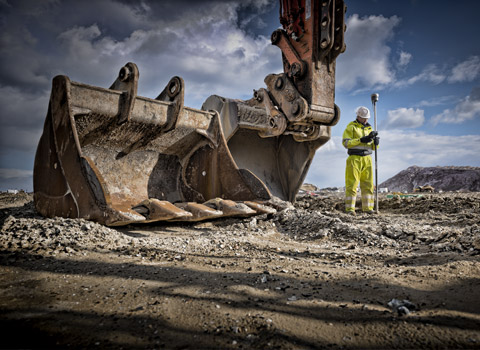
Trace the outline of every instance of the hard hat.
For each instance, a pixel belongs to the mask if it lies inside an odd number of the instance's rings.
[[[370,118],[370,112],[368,108],[361,106],[356,111],[356,115],[359,117],[367,119]]]

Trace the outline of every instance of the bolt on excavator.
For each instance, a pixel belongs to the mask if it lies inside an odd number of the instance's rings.
[[[110,226],[161,221],[197,221],[227,216],[244,216],[275,212],[276,200],[293,201],[306,176],[316,150],[330,139],[331,129],[340,119],[340,109],[334,104],[335,86],[335,62],[338,55],[345,51],[344,34],[346,27],[344,22],[346,7],[342,0],[280,0],[280,22],[283,27],[272,32],[271,42],[281,49],[284,73],[268,75],[265,80],[266,87],[255,90],[252,98],[246,101],[213,95],[207,99],[200,110],[184,106],[185,82],[176,75],[156,98],[137,96],[139,73],[138,66],[130,62],[120,69],[118,76],[108,89],[71,81],[66,75],[53,78],[51,95],[43,132],[38,145],[34,166],[34,200],[37,211],[47,217],[85,218]]]

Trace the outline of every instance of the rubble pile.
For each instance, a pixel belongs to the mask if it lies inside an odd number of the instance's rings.
[[[33,194],[22,191],[19,191],[16,193],[0,192],[0,209],[5,208],[6,208],[15,204],[15,206],[22,205],[26,203],[31,202],[33,199]]]
[[[431,251],[450,251],[469,252],[473,254],[480,254],[480,195],[476,193],[451,193],[447,194],[423,195],[403,198],[399,197],[387,198],[384,194],[379,200],[380,215],[359,213],[354,217],[344,213],[342,203],[343,199],[338,197],[316,197],[304,198],[296,204],[296,209],[278,213],[279,229],[294,239],[302,240],[324,238],[341,242],[351,242],[358,245],[365,244],[383,248],[388,247],[406,249],[412,249],[419,245],[427,246]],[[357,200],[357,207],[361,205]]]
[[[380,215],[359,213],[353,217],[343,212],[343,198],[337,194],[320,197],[304,197],[293,205],[286,206],[275,214],[246,218],[235,218],[196,224],[182,224],[166,223],[159,227],[173,232],[168,236],[127,234],[136,227],[121,229],[109,228],[83,219],[43,218],[37,215],[31,201],[22,207],[3,209],[0,213],[0,244],[3,249],[39,252],[47,251],[54,255],[62,253],[75,254],[84,254],[89,251],[116,251],[132,255],[139,255],[155,259],[165,258],[170,251],[185,254],[207,254],[213,251],[232,250],[248,253],[245,247],[248,236],[278,234],[299,242],[311,241],[317,244],[336,242],[341,245],[370,246],[379,248],[412,249],[420,245],[425,246],[432,251],[454,251],[476,254],[480,253],[480,195],[461,193],[422,195],[405,198],[397,197],[391,198],[381,197],[379,203]],[[193,230],[198,233],[193,241],[182,237],[181,230]]]
[[[2,224],[0,232],[0,246],[2,249],[31,251],[37,253],[48,251],[53,255],[64,253],[74,254],[83,251],[96,251],[109,250],[127,246],[131,241],[130,237],[121,234],[117,231],[96,223],[81,219],[55,218],[43,218],[36,215],[31,202],[23,207],[7,210],[3,213]]]

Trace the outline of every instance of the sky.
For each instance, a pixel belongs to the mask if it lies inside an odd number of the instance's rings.
[[[214,94],[231,98],[250,99],[254,90],[265,86],[263,80],[266,74],[282,72],[281,51],[270,43],[270,34],[280,26],[278,18],[278,0],[193,1],[61,0],[0,0],[0,190],[21,189],[32,191],[33,161],[47,111],[52,79],[57,75],[68,75],[71,80],[108,88],[124,64],[135,61],[140,71],[138,95],[155,98],[174,74],[183,77],[186,86],[185,106],[199,108],[207,97]],[[356,107],[365,106],[372,110],[370,95],[378,92],[377,125],[381,140],[377,158],[378,184],[410,166],[480,166],[480,20],[480,0],[346,0],[346,51],[337,58],[336,79],[336,104],[341,108],[341,120],[332,129],[332,139],[317,151],[305,181],[321,188],[343,186],[346,152],[340,141],[346,125],[354,119]]]

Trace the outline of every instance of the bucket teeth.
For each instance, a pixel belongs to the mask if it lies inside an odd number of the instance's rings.
[[[202,204],[194,202],[188,202],[186,203],[177,203],[174,205],[184,210],[189,212],[193,215],[185,218],[173,219],[169,221],[199,221],[204,220],[211,219],[224,216],[223,212]]]
[[[278,211],[275,208],[267,206],[263,204],[255,202],[249,201],[245,201],[244,203],[249,207],[257,212],[257,214],[274,214]]]
[[[256,211],[252,209],[243,203],[239,202],[235,202],[231,200],[227,200],[216,198],[208,201],[203,204],[215,209],[223,212],[223,216],[240,216],[245,217],[255,215]]]
[[[110,209],[108,217],[110,219],[105,223],[109,226],[121,226],[137,222],[144,222],[145,218],[144,214],[135,210],[128,209],[119,211]]]
[[[180,219],[184,220],[189,218],[193,216],[193,214],[178,207],[167,201],[161,201],[152,197],[151,199],[145,200],[140,203],[132,208],[132,209],[146,217],[146,220],[142,222],[164,221],[162,220]]]

